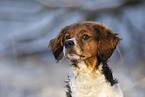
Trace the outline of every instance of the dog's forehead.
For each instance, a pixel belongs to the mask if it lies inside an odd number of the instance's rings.
[[[66,34],[70,34],[72,36],[82,34],[85,32],[91,32],[92,30],[92,25],[88,24],[75,24],[71,26],[70,27],[67,31]]]

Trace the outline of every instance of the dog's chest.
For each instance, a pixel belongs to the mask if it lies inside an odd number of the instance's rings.
[[[89,68],[88,70],[85,66],[85,64],[81,63],[80,69],[78,69],[74,70],[73,74],[70,76],[70,80],[69,84],[72,92],[72,97],[121,97],[123,96],[119,96],[119,90],[117,86],[113,86],[113,88],[110,84],[110,83],[105,80],[105,77],[99,70],[97,71],[93,74]],[[114,96],[115,95],[117,96]]]

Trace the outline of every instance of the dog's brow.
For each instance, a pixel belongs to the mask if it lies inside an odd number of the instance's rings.
[[[88,32],[85,30],[80,30],[80,32]]]
[[[84,24],[88,30],[91,30],[90,25],[88,24]]]

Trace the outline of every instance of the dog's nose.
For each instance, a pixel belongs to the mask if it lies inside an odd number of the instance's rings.
[[[72,48],[74,45],[74,41],[70,40],[68,40],[64,43],[66,49],[67,48]]]

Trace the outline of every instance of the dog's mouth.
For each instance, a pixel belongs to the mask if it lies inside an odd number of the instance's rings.
[[[84,60],[85,58],[85,56],[77,54],[67,54],[65,55],[67,59],[68,58],[70,60]]]
[[[77,53],[74,49],[65,49],[64,52],[64,56],[70,60],[81,60],[85,59],[85,56]]]

